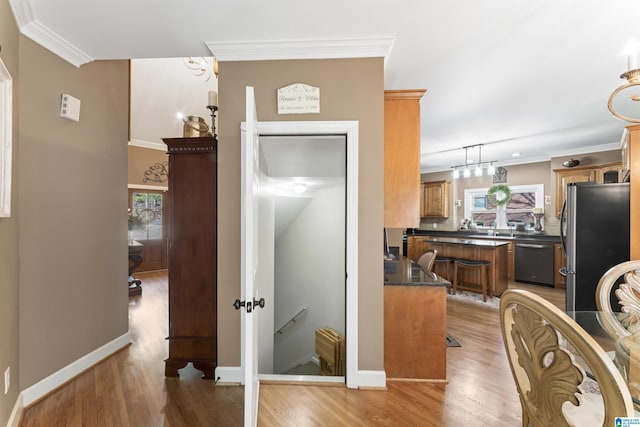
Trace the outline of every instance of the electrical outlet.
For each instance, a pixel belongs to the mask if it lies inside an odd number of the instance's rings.
[[[10,367],[7,367],[4,374],[4,393],[7,394],[9,390],[10,386]]]

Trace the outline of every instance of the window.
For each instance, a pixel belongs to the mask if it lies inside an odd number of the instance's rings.
[[[523,225],[528,228],[533,227],[534,223],[533,213],[535,208],[543,208],[544,204],[544,184],[529,185],[510,186],[511,193],[511,197],[506,206],[507,225],[512,226]],[[464,217],[473,220],[476,224],[478,228],[490,228],[494,227],[496,222],[497,208],[487,197],[488,188],[480,188],[478,189],[466,189],[464,192]]]
[[[163,194],[159,191],[150,191],[136,190],[130,192],[130,204],[131,214],[138,216],[142,221],[142,227],[133,231],[133,238],[136,240],[157,240],[162,239],[162,225],[163,217],[162,213],[163,201]]]

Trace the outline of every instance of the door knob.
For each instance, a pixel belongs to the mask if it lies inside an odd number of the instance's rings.
[[[253,309],[258,307],[260,308],[264,308],[265,304],[265,302],[264,298],[260,298],[259,300],[254,298],[253,304],[252,302],[247,302],[236,299],[233,304],[234,308],[238,310],[242,307],[246,307],[246,309],[247,313],[251,313]]]

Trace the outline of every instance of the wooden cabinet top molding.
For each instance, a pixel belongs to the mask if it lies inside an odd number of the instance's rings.
[[[186,154],[206,152],[211,152],[215,153],[217,148],[217,141],[212,137],[200,137],[196,138],[163,138],[163,140],[167,146],[169,154]]]
[[[384,96],[385,100],[396,99],[404,99],[402,100],[411,99],[420,100],[423,96],[427,90],[425,89],[412,89],[408,90],[384,90]]]

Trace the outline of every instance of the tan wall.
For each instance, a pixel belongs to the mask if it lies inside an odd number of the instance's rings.
[[[19,61],[20,73],[20,154],[18,167],[20,211],[20,303],[19,307],[20,337],[20,389],[28,387],[128,331],[127,300],[127,225],[126,221],[127,191],[128,61],[99,61],[76,68],[25,37],[20,37]],[[81,100],[80,122],[76,122],[58,117],[61,93],[69,93]]]
[[[0,57],[13,79],[13,145],[12,214],[10,218],[0,218],[0,425],[6,425],[17,398],[19,390],[19,325],[18,294],[19,290],[18,253],[19,244],[18,239],[19,210],[18,197],[18,178],[17,169],[19,153],[18,148],[18,122],[19,86],[18,65],[19,33],[7,1],[0,1],[0,44],[1,48]],[[4,394],[4,386],[3,373],[7,367],[11,367],[11,386],[8,394]]]
[[[240,125],[245,115],[245,85],[254,85],[259,121],[324,120],[359,120],[359,126],[359,305],[359,370],[383,370],[383,275],[381,257],[383,212],[383,58],[366,59],[235,62],[220,64],[219,161],[219,199],[218,322],[219,326],[218,337],[219,365],[224,366],[240,366],[240,315],[230,305],[240,294]],[[306,83],[320,88],[322,113],[310,115],[277,115],[276,89],[297,82]]]
[[[157,186],[164,187],[168,187],[168,178],[165,174],[162,178],[163,182],[156,182],[152,180],[145,180],[145,173],[158,164],[159,164],[168,163],[168,159],[166,151],[157,150],[133,146],[128,146],[128,184],[133,185]],[[166,168],[168,171],[168,164]]]

